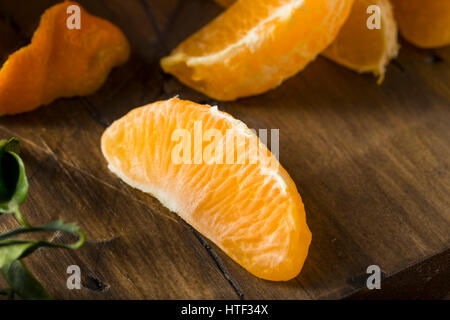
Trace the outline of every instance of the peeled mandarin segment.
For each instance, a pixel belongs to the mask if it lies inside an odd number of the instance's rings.
[[[344,66],[359,72],[371,72],[380,77],[380,81],[383,79],[386,66],[391,59],[397,56],[399,48],[397,36],[398,32],[396,22],[394,18],[392,6],[388,0],[355,0],[350,15],[334,41],[322,54],[331,60]],[[378,5],[381,9],[381,17],[382,29],[369,30],[366,23],[368,18],[367,9],[370,5]],[[236,0],[215,0],[220,4],[225,7],[233,4]]]
[[[112,68],[127,61],[130,53],[130,47],[128,41],[120,29],[107,21],[89,14],[75,2],[67,1],[54,6],[49,9],[42,15],[39,27],[34,34],[30,45],[26,46],[10,55],[0,71],[0,114],[16,114],[32,110],[42,105],[48,104],[60,97],[67,97],[87,95],[93,93],[102,86]],[[67,12],[67,8],[72,5],[78,5],[81,9],[81,29],[68,30],[67,20],[70,16]]]
[[[446,0],[390,0],[394,6],[395,16],[399,24],[400,31],[404,38],[415,45],[424,48],[435,48],[450,45],[450,1]]]
[[[267,280],[284,281],[294,278],[301,270],[306,257],[311,239],[301,198],[293,181],[272,154],[244,124],[216,108],[174,98],[136,109],[114,123],[104,132],[101,143],[103,153],[109,165],[109,169],[128,184],[158,198],[161,202],[221,248],[234,260],[254,275]],[[175,159],[173,153],[178,154],[180,142],[173,135],[181,129],[189,143],[180,154],[191,153],[191,163]],[[222,161],[209,159],[207,154],[232,154],[235,161]],[[236,152],[240,146],[245,146],[247,161],[238,160]],[[238,137],[235,150],[228,142],[230,136]],[[251,152],[256,148],[250,148],[256,144],[261,152]],[[196,148],[193,141],[200,141]],[[204,158],[199,160],[199,154]]]
[[[392,6],[388,0],[356,0],[353,6],[351,14],[339,33],[337,38],[323,54],[326,57],[342,65],[359,72],[371,72],[380,77],[380,82],[383,80],[386,66],[390,60],[396,57],[399,50],[397,25],[394,18]],[[380,7],[381,11],[381,29],[368,29],[367,24],[368,15],[367,9],[371,5],[376,5]]]
[[[217,18],[182,43],[174,50],[170,56],[162,59],[161,64],[165,71],[174,75],[183,83],[217,100],[230,100],[262,93],[280,85],[283,81],[299,72],[333,41],[349,13],[354,0],[239,0]]]

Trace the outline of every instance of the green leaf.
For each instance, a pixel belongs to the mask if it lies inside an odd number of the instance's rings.
[[[2,175],[3,169],[1,165],[0,165],[0,207],[9,197],[9,193],[6,186],[5,180],[3,177],[3,173]],[[0,140],[0,164],[2,163],[2,160],[4,155],[6,151],[6,145],[7,145],[9,141],[7,140]]]
[[[19,140],[15,138],[8,140],[1,140],[0,143],[0,214],[5,213],[12,213],[23,220],[18,209],[20,205],[22,205],[25,200],[28,193],[28,183],[23,162],[19,156]]]
[[[6,240],[0,242],[0,268],[16,260],[20,259],[25,256],[26,253],[31,253],[30,250],[34,251],[35,243],[31,241],[17,240],[18,241],[12,240]]]
[[[11,291],[19,296],[23,299],[30,300],[50,300],[51,297],[38,281],[30,272],[21,261],[15,261],[5,265],[0,269],[6,280],[11,288]]]
[[[0,268],[9,263],[24,258],[36,250],[41,247],[65,248],[68,249],[78,249],[84,244],[85,238],[84,232],[75,224],[66,223],[62,220],[58,220],[45,225],[34,227],[20,228],[0,234]],[[40,232],[56,232],[58,231],[70,233],[78,235],[79,239],[78,241],[72,244],[64,244],[54,243],[38,240],[16,239],[13,238],[19,235]]]
[[[0,214],[13,214],[22,225],[20,228],[2,233],[0,235],[0,271],[4,276],[11,288],[2,290],[0,287],[0,295],[7,295],[9,299],[14,299],[14,293],[24,299],[52,299],[34,276],[32,275],[20,260],[26,257],[39,248],[45,247],[77,249],[83,245],[85,240],[85,236],[83,232],[77,225],[66,223],[62,220],[55,221],[45,225],[34,227],[30,226],[21,214],[19,208],[25,202],[28,192],[28,183],[24,165],[19,155],[20,147],[18,139],[14,138],[8,140],[0,140]],[[77,242],[70,244],[61,244],[48,242],[39,240],[17,239],[16,236],[40,232],[58,232],[60,231],[78,235],[79,238]]]

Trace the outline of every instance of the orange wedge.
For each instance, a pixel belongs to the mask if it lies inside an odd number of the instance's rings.
[[[130,53],[130,49],[128,41],[122,32],[116,26],[105,20],[89,14],[75,2],[67,1],[49,8],[42,16],[39,27],[34,34],[31,43],[12,54],[0,70],[0,114],[16,114],[32,110],[42,105],[49,104],[57,98],[91,94],[101,87],[112,68],[127,61]],[[69,29],[66,24],[70,16],[67,12],[67,8],[74,5],[80,7],[81,29]]]
[[[394,7],[396,19],[398,20],[401,33],[405,39],[417,46],[424,48],[435,48],[450,45],[450,0],[392,0]]]
[[[380,82],[383,80],[386,67],[390,60],[396,57],[399,50],[397,25],[394,16],[392,6],[388,0],[356,0],[353,6],[351,14],[339,33],[339,35],[329,48],[322,55],[344,66],[359,72],[370,72],[378,76]],[[380,7],[381,29],[369,29],[367,26],[367,20],[370,16],[367,12],[367,8],[372,5],[376,5]]]
[[[230,100],[262,93],[280,85],[283,81],[299,72],[333,41],[349,13],[354,0],[240,0],[202,29],[183,42],[167,57],[162,59],[161,64],[165,71],[174,75],[183,83],[217,100]]]
[[[101,144],[102,150],[112,172],[133,187],[155,196],[168,208],[179,215],[188,223],[216,244],[234,260],[257,277],[277,281],[284,281],[294,278],[301,270],[307,255],[311,234],[306,223],[305,210],[295,184],[276,159],[245,124],[216,108],[175,99],[158,102],[134,110],[111,125],[103,134]],[[236,150],[247,150],[246,157],[239,158]],[[258,146],[258,152],[251,152],[251,146]],[[240,141],[234,145],[225,141]]]
[[[388,0],[355,0],[350,14],[335,40],[322,54],[333,61],[358,72],[370,72],[380,77],[380,81],[383,79],[386,66],[391,59],[397,56],[399,48],[397,36],[398,32],[396,22],[394,18],[392,6]],[[378,5],[381,10],[381,29],[368,29],[366,22],[368,18],[367,9],[371,5]],[[226,7],[232,4],[237,0],[215,0],[224,7]]]

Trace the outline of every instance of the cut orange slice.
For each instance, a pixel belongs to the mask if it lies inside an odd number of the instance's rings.
[[[128,184],[154,196],[164,205],[216,244],[234,260],[250,272],[260,278],[277,281],[284,281],[294,278],[301,270],[306,258],[311,238],[311,234],[306,223],[305,211],[301,198],[293,181],[266,147],[246,125],[216,108],[174,98],[136,109],[114,123],[104,132],[101,143],[103,153],[109,165],[109,169]],[[237,150],[247,150],[246,157],[240,157]]]
[[[33,110],[42,105],[46,105],[61,97],[67,97],[87,95],[96,91],[103,84],[112,68],[127,61],[130,53],[130,47],[128,41],[122,31],[108,21],[89,14],[76,2],[66,1],[50,8],[43,14],[38,28],[34,34],[31,43],[10,55],[7,61],[0,70],[0,114],[16,114]],[[73,29],[68,27],[69,11],[76,15],[75,7],[80,9],[80,29]]]
[[[401,34],[407,40],[417,46],[424,48],[435,48],[450,45],[450,0],[392,0],[394,7],[396,19],[398,20]]]
[[[351,14],[339,33],[337,38],[323,54],[328,58],[344,66],[359,72],[372,72],[379,77],[379,82],[383,81],[386,67],[390,60],[394,58],[398,55],[399,48],[398,39],[398,31],[391,4],[388,0],[356,0],[353,6]],[[380,7],[381,29],[369,29],[367,26],[367,20],[369,17],[366,10],[372,5],[376,5]]]
[[[327,50],[322,53],[331,60],[358,72],[371,72],[380,77],[381,82],[385,72],[385,68],[389,61],[397,56],[399,48],[397,35],[398,33],[396,22],[394,18],[392,6],[388,0],[355,0],[349,17],[340,31],[337,37]],[[381,29],[369,29],[366,24],[368,17],[367,8],[372,5],[378,5],[381,10]],[[220,4],[225,7],[233,4],[236,0],[215,0]]]
[[[162,68],[167,72],[173,74],[183,83],[218,100],[232,100],[242,97],[259,94],[276,87],[288,78],[300,71],[333,41],[349,13],[354,0],[240,0],[213,21],[178,46],[169,57],[163,58],[161,62]]]

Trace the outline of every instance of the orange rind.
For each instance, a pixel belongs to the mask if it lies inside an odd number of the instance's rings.
[[[56,5],[47,10],[42,16],[39,26],[33,36],[30,44],[11,54],[0,70],[0,115],[23,113],[53,102],[57,98],[89,95],[99,89],[106,79],[112,68],[126,62],[130,54],[130,47],[127,39],[120,29],[104,19],[91,15],[75,2],[68,1]],[[67,7],[77,5],[81,10],[81,29],[68,29],[66,20],[71,16],[67,12]]]
[[[436,48],[450,45],[450,0],[390,0],[394,6],[396,18],[399,24],[400,31],[403,37],[410,42],[415,45],[422,48]]]

